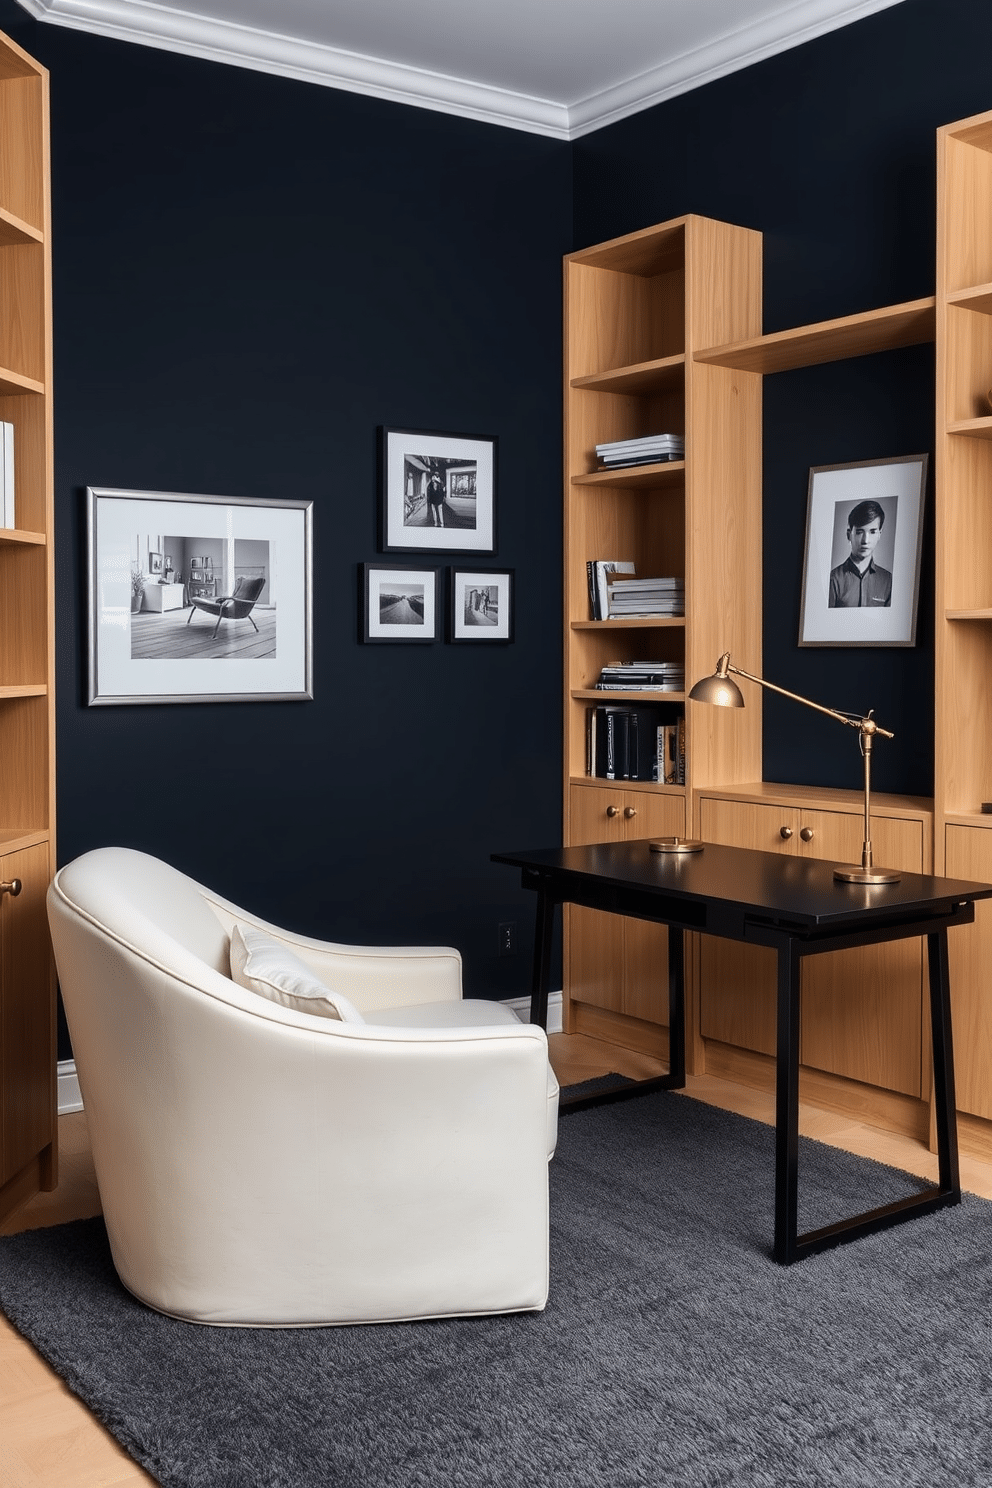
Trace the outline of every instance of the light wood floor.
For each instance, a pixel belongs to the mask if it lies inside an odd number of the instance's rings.
[[[132,1488],[153,1483],[0,1314],[0,1484],[5,1488]],[[60,1182],[56,1192],[36,1197],[0,1226],[0,1235],[100,1213],[84,1112],[59,1118]],[[801,1108],[801,1131],[820,1140],[936,1180],[936,1158],[922,1144],[805,1104]],[[664,1071],[660,1062],[581,1036],[557,1034],[550,1038],[552,1061],[563,1085],[611,1072],[641,1077]],[[774,1097],[769,1093],[709,1076],[689,1076],[685,1095],[772,1124],[774,1120]],[[992,1199],[992,1162],[961,1155],[962,1185],[970,1191]]]

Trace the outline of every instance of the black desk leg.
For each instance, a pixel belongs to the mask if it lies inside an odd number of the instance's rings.
[[[801,959],[794,941],[788,938],[778,946],[776,1113],[776,1148],[774,1260],[789,1265],[797,1256],[798,1192],[798,1143]]]
[[[669,1065],[668,1088],[684,1088],[686,1082],[685,1067],[684,935],[681,928],[668,926],[669,993]]]
[[[550,969],[555,901],[544,888],[539,888],[537,896],[536,918],[533,961],[530,1021],[546,1030],[547,1022]]]
[[[927,936],[928,948],[936,1130],[939,1170],[938,1182],[940,1192],[960,1196],[956,1111],[949,985],[947,931],[943,930]]]

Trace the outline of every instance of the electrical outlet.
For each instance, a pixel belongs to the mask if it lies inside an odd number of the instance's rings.
[[[501,957],[516,954],[516,922],[501,922],[498,927],[498,953]]]

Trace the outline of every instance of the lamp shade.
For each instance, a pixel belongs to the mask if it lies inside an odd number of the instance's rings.
[[[743,695],[734,681],[728,675],[720,675],[719,669],[715,674],[701,679],[694,684],[689,693],[689,699],[717,706],[743,708],[745,705]]]

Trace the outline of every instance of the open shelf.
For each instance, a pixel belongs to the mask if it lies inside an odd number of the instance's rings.
[[[0,395],[21,395],[28,394],[45,395],[45,385],[41,382],[6,368],[0,367]]]
[[[962,290],[954,291],[948,295],[948,303],[955,306],[981,314],[992,315],[992,284],[986,284]]]
[[[951,435],[987,440],[992,439],[992,416],[983,416],[964,420],[956,420],[946,425],[946,432]]]
[[[951,610],[945,611],[945,620],[950,621],[967,621],[992,622],[992,609],[986,608],[975,608],[971,609]]]
[[[600,373],[573,378],[570,384],[572,388],[582,390],[633,394],[646,393],[681,387],[684,378],[685,366],[685,354],[678,354]]]
[[[651,703],[683,703],[685,699],[685,691],[654,690],[650,691],[625,691],[590,688],[573,690],[570,695],[575,699],[593,701],[605,705],[615,702],[619,704],[632,700]]]
[[[681,485],[685,475],[685,461],[672,461],[640,466],[631,466],[616,470],[602,470],[572,477],[572,484],[583,486],[611,486],[633,489]]]
[[[0,528],[0,543],[22,544],[43,546],[46,542],[46,535],[42,533],[14,528]]]
[[[766,335],[742,342],[695,352],[695,360],[706,364],[766,374],[861,356],[929,342],[935,339],[935,297],[930,297]]]
[[[617,629],[685,628],[685,615],[669,617],[629,617],[604,620],[571,621],[571,630],[584,630],[606,632]]]

